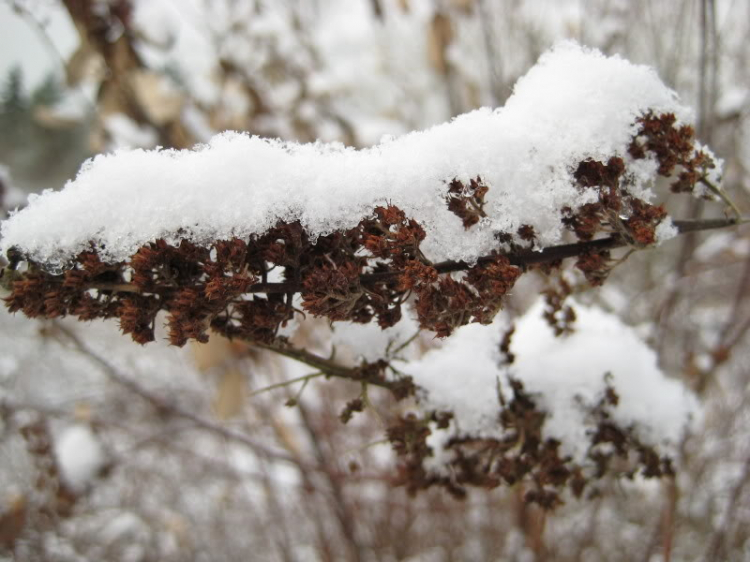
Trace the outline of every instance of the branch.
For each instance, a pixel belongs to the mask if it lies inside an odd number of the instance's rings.
[[[316,369],[326,376],[344,379],[354,382],[370,384],[389,390],[398,396],[399,391],[403,391],[405,384],[410,384],[407,379],[388,380],[381,374],[386,364],[366,363],[358,367],[348,368],[328,359],[323,358],[304,349],[295,348],[283,339],[278,339],[272,343],[267,343],[256,341],[247,341],[253,346],[267,350],[300,362]]]
[[[552,262],[577,256],[591,252],[598,252],[627,246],[628,242],[621,236],[616,235],[589,241],[547,247],[540,251],[524,250],[501,254],[508,258],[511,265],[520,267]],[[673,224],[681,234],[719,229],[749,223],[750,218],[743,217],[738,219],[734,218],[687,220],[674,220]],[[248,288],[246,293],[285,294],[301,292],[301,283],[294,281],[286,282],[269,282],[255,283]],[[361,275],[359,279],[362,286],[397,280],[402,271],[389,271]],[[143,293],[142,289],[131,283],[99,283],[86,286],[90,289],[118,292]],[[463,261],[453,261],[449,260],[432,265],[441,274],[467,270],[474,265]],[[495,260],[498,256],[483,256],[478,258],[477,263],[485,264]],[[147,293],[158,293],[162,291],[157,289]],[[317,364],[308,363],[315,368]]]
[[[585,253],[607,250],[627,246],[628,242],[622,236],[613,236],[595,240],[548,247],[540,251],[528,250],[513,252],[504,254],[508,259],[511,265],[524,266],[546,263],[577,256]],[[679,220],[672,221],[680,234],[724,228],[749,223],[750,218],[725,218],[723,219]],[[293,282],[281,282],[279,283],[260,283],[252,285],[247,291],[251,293],[283,294],[300,292],[300,284]],[[400,270],[387,272],[364,274],[360,276],[360,284],[365,285],[397,279],[401,274]],[[472,265],[463,261],[445,261],[432,265],[440,274],[468,270]],[[481,256],[476,262],[483,264],[495,260],[497,256]]]
[[[546,263],[577,256],[590,252],[602,251],[627,246],[628,242],[622,237],[618,235],[589,241],[547,247],[540,251],[528,250],[512,252],[505,254],[511,265],[524,266]],[[680,234],[724,228],[750,222],[750,218],[736,219],[725,219],[677,220],[672,222]],[[432,266],[440,273],[447,273],[466,270],[472,266],[464,261],[445,261]],[[385,280],[389,277],[397,277],[400,272],[386,272],[388,273],[366,274],[359,278],[364,285],[370,282]],[[497,256],[482,256],[476,261],[481,264],[495,260]]]
[[[539,250],[514,248],[511,252],[482,256],[474,263],[450,261],[427,265],[416,247],[403,247],[378,238],[369,258],[356,258],[350,247],[339,248],[338,263],[325,254],[332,266],[307,266],[310,273],[300,276],[299,249],[294,252],[291,266],[283,256],[275,258],[285,267],[291,268],[290,282],[250,284],[246,264],[228,262],[227,252],[245,252],[248,243],[238,239],[223,244],[219,263],[210,261],[207,250],[188,243],[171,249],[167,246],[140,251],[127,262],[106,266],[95,253],[82,253],[78,259],[82,267],[57,276],[46,272],[32,261],[27,269],[16,270],[19,259],[3,270],[2,285],[12,291],[6,302],[11,312],[22,311],[28,316],[60,317],[71,314],[83,319],[119,317],[122,331],[139,343],[153,341],[156,315],[160,309],[168,312],[169,342],[180,347],[190,339],[205,340],[209,326],[231,338],[239,338],[311,366],[329,376],[373,384],[390,390],[398,398],[408,396],[414,388],[407,379],[385,379],[386,362],[364,363],[352,369],[293,346],[276,335],[279,326],[291,318],[293,294],[301,292],[305,311],[336,320],[370,321],[376,315],[381,328],[397,323],[401,304],[410,291],[416,291],[420,327],[433,330],[441,337],[449,335],[453,329],[470,321],[487,323],[501,306],[500,299],[529,265],[548,263],[559,264],[563,259],[579,256],[578,266],[593,284],[599,284],[611,268],[603,269],[610,249],[621,247],[644,248],[655,239],[652,224],[647,237],[631,237],[625,232],[617,232],[609,237],[550,247]],[[732,226],[740,221],[731,219],[712,219],[699,221],[677,221],[678,232],[691,232]],[[359,274],[365,261],[391,258],[390,270]],[[421,231],[411,221],[398,236],[418,239]],[[468,271],[467,282],[452,279],[445,275],[457,271]],[[246,295],[261,292],[275,295],[266,299],[248,299]],[[381,209],[381,213],[393,213],[402,223],[405,219],[397,208]],[[260,245],[257,251],[278,251],[277,247]],[[128,275],[138,282],[122,282]],[[288,234],[293,240],[295,232],[290,225]],[[593,229],[583,228],[584,236]],[[85,293],[94,288],[99,294]],[[389,264],[378,263],[378,270]]]

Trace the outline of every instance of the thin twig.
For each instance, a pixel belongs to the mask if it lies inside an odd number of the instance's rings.
[[[66,60],[51,37],[46,25],[36,17],[32,11],[21,3],[16,0],[9,3],[11,8],[18,16],[26,21],[29,26],[37,32],[42,42],[47,50],[60,66],[63,78],[66,78],[68,64]],[[76,83],[74,86],[79,93],[81,98],[93,113],[97,113],[97,108],[94,102],[90,99],[80,83]]]
[[[327,376],[345,379],[355,382],[363,382],[360,368],[349,368],[314,354],[304,349],[296,348],[285,342],[276,343],[267,343],[250,341],[253,346],[269,350],[317,369]],[[364,382],[387,389],[392,389],[394,385],[389,380],[368,379]]]
[[[310,380],[321,376],[325,376],[325,372],[319,372],[312,373],[270,385],[259,389],[252,392],[247,395],[249,397],[253,397],[272,390],[289,386],[298,382],[302,382],[306,383]]]
[[[738,221],[742,221],[742,213],[736,205],[726,194],[724,190],[714,184],[709,180],[703,176],[699,181],[707,187],[711,192],[717,196],[731,209],[735,216]]]
[[[171,401],[163,398],[143,387],[130,377],[122,373],[106,359],[97,352],[88,346],[72,331],[59,322],[54,321],[54,325],[57,339],[61,340],[60,335],[73,344],[74,348],[97,364],[108,378],[140,397],[160,411],[191,421],[198,427],[231,441],[237,442],[247,446],[257,453],[273,459],[285,461],[294,464],[298,464],[295,459],[282,453],[270,449],[258,443],[243,433],[220,425],[201,417]]]
[[[732,524],[734,523],[736,513],[740,507],[744,489],[750,482],[750,455],[745,460],[742,473],[738,479],[730,492],[728,502],[722,518],[722,523],[720,527],[716,529],[712,541],[708,548],[705,556],[705,560],[710,561],[723,559]]]
[[[370,409],[374,415],[378,423],[384,431],[387,429],[387,425],[382,417],[372,402],[369,397],[368,390],[368,384],[366,381],[362,381],[362,387],[361,398],[365,407]]]
[[[359,561],[364,558],[363,549],[356,536],[356,520],[347,502],[339,477],[336,472],[335,467],[337,460],[329,458],[327,452],[321,444],[319,436],[306,408],[300,403],[298,410],[302,424],[310,439],[310,443],[320,471],[326,478],[329,483],[333,510],[338,521],[341,533],[350,555],[349,560]]]
[[[386,357],[396,357],[398,353],[399,353],[409,346],[420,334],[422,330],[417,330],[415,333],[402,343],[393,351],[387,351]]]

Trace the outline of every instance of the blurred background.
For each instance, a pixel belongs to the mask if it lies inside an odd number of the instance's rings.
[[[701,399],[705,413],[681,447],[677,476],[657,482],[611,479],[585,500],[572,499],[550,514],[523,503],[523,486],[474,491],[462,502],[437,489],[412,498],[393,484],[397,475],[394,458],[383,438],[383,420],[370,409],[343,426],[338,413],[361,389],[318,379],[294,385],[277,384],[308,373],[294,362],[215,337],[208,344],[171,348],[161,341],[141,347],[119,334],[116,324],[34,321],[0,311],[0,558],[5,559],[80,561],[277,560],[447,561],[750,560],[750,228],[746,227],[683,237],[629,258],[601,289],[578,295],[624,318],[658,353],[663,371],[687,384]],[[336,141],[363,148],[389,136],[425,128],[481,106],[503,106],[515,83],[554,42],[565,37],[651,67],[695,109],[697,136],[725,161],[725,189],[746,216],[750,209],[750,1],[739,0],[0,0],[0,205],[6,214],[43,189],[61,189],[89,156],[126,147],[190,148],[226,128],[297,141]],[[325,322],[305,321],[294,337],[309,349],[330,349],[331,331]],[[677,199],[667,204],[676,218],[716,215],[718,207]],[[507,309],[521,312],[544,285],[534,279],[517,285]],[[372,395],[374,409],[386,417],[397,413],[385,396]]]

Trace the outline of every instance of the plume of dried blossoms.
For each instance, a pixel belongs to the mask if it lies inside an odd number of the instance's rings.
[[[303,312],[332,321],[375,322],[384,330],[400,321],[404,305],[413,307],[421,328],[447,338],[455,328],[471,323],[490,324],[502,306],[504,298],[521,275],[535,269],[549,275],[570,256],[592,286],[603,284],[614,264],[609,250],[622,246],[641,248],[657,243],[657,227],[668,218],[664,208],[639,198],[628,191],[626,160],[615,154],[607,161],[582,160],[572,174],[580,190],[595,193],[595,200],[576,208],[564,207],[559,210],[560,221],[578,241],[569,245],[540,248],[532,225],[523,225],[515,232],[496,232],[497,249],[472,264],[454,261],[434,263],[421,250],[426,230],[395,205],[378,206],[354,227],[313,239],[298,222],[281,222],[260,236],[215,241],[204,246],[185,240],[175,246],[161,239],[144,245],[126,261],[106,263],[99,257],[96,240],[58,275],[13,249],[7,253],[10,264],[3,274],[11,293],[4,300],[10,312],[20,311],[30,318],[74,316],[84,321],[99,318],[118,318],[122,331],[141,345],[153,340],[157,315],[164,310],[170,343],[180,347],[191,339],[206,343],[209,331],[270,349],[317,367],[325,374],[386,388],[399,400],[415,395],[417,387],[384,359],[349,369],[292,346],[278,332],[297,313],[294,296],[299,294]],[[617,427],[607,412],[618,404],[613,388],[591,414],[598,426],[591,435],[590,464],[587,468],[560,454],[560,443],[541,434],[545,416],[519,381],[513,381],[512,400],[498,404],[498,423],[507,431],[503,440],[467,436],[452,438],[445,447],[454,453],[448,473],[436,473],[425,467],[432,451],[426,440],[432,431],[449,427],[452,413],[434,411],[400,418],[386,433],[403,463],[398,481],[413,492],[438,484],[457,496],[465,495],[467,486],[493,487],[525,480],[533,483],[526,498],[550,509],[560,502],[559,492],[566,487],[580,497],[589,483],[604,476],[614,457],[630,461],[628,473],[656,477],[672,473],[671,461],[639,441],[630,429]],[[639,130],[628,148],[631,159],[655,158],[660,176],[673,177],[672,191],[695,193],[703,183],[702,195],[710,199],[717,191],[707,178],[715,165],[710,156],[696,147],[691,126],[677,126],[674,115],[649,113],[638,119]],[[484,198],[491,188],[478,176],[467,184],[452,178],[446,181],[445,205],[469,230],[484,217]],[[561,295],[550,294],[547,317],[558,335],[566,334],[576,317]],[[366,405],[360,398],[347,405],[340,418],[345,422]],[[510,364],[510,332],[500,346]],[[281,270],[281,281],[268,282],[271,270]],[[678,231],[690,226],[675,220]]]

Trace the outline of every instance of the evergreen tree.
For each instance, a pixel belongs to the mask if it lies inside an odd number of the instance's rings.
[[[86,118],[80,123],[63,124],[59,126],[40,120],[38,112],[43,108],[52,108],[64,98],[63,87],[53,73],[48,74],[41,84],[27,94],[21,69],[15,66],[8,72],[0,87],[0,160],[10,167],[19,185],[35,189],[58,185],[73,173],[88,155],[87,139],[89,122]]]
[[[29,99],[24,95],[23,76],[23,72],[19,66],[14,66],[8,73],[0,91],[0,114],[2,117],[2,124],[3,128],[11,126],[22,122],[27,118],[29,109]]]
[[[8,72],[0,87],[0,132],[0,160],[13,167],[17,158],[23,151],[22,147],[28,146],[30,127],[30,121],[29,101],[24,91],[24,84],[23,73],[20,67],[14,65]]]
[[[62,98],[62,91],[59,81],[53,73],[48,73],[43,82],[32,91],[30,102],[32,107],[43,106],[52,106],[59,102]]]
[[[28,108],[28,102],[24,94],[23,75],[22,69],[16,65],[10,69],[6,78],[4,81],[0,98],[2,105],[3,113],[6,114],[16,111],[22,111]]]

